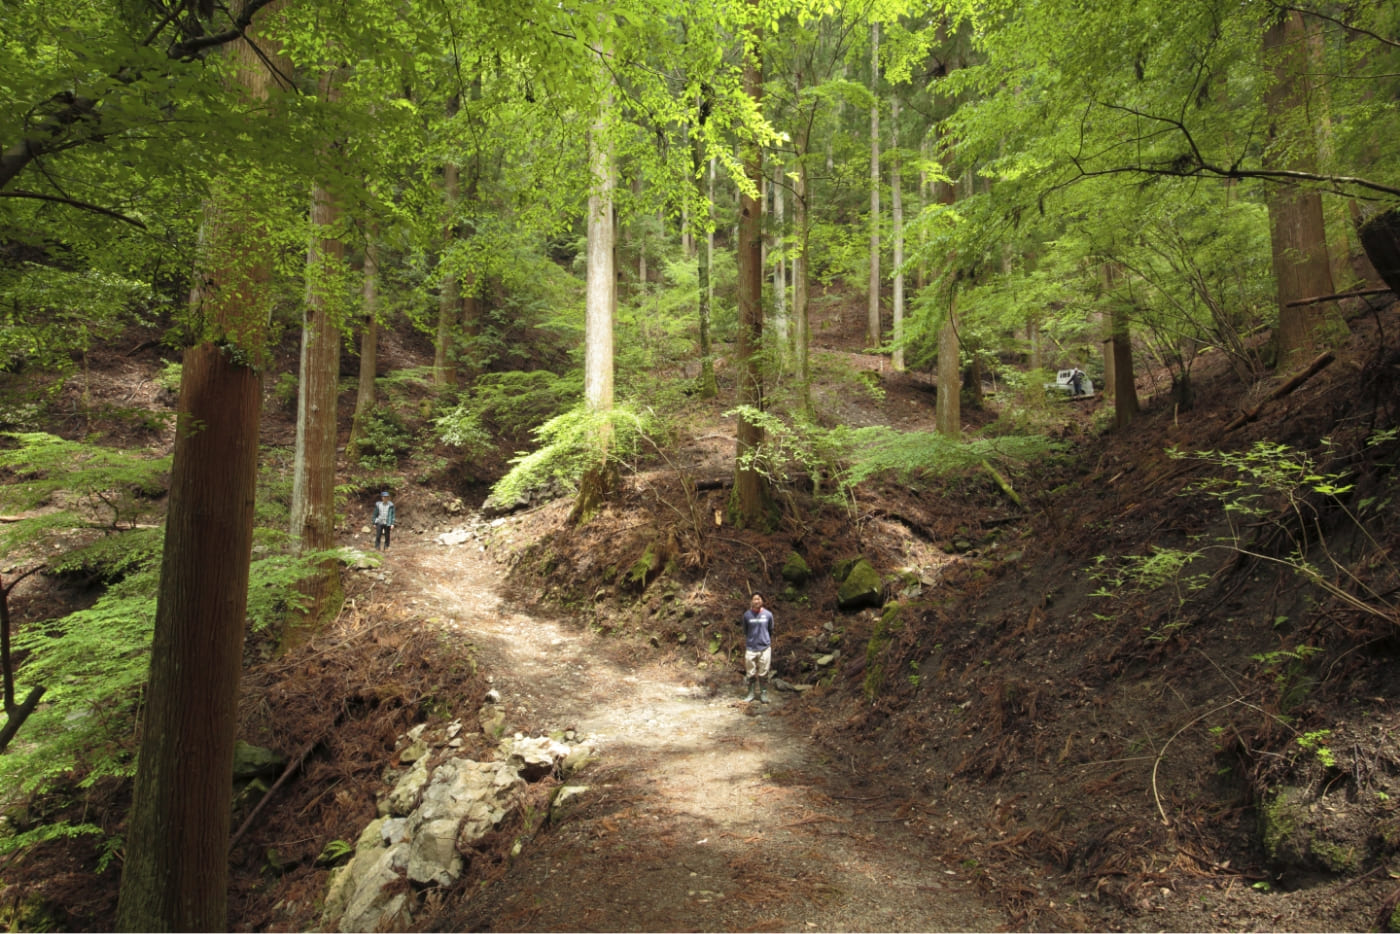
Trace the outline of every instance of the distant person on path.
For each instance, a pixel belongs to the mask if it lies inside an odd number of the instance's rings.
[[[741,623],[745,630],[745,664],[747,693],[743,701],[752,702],[755,698],[755,689],[760,703],[767,704],[766,681],[770,673],[772,652],[771,645],[774,618],[772,613],[764,607],[763,595],[754,592],[749,608],[742,614]]]
[[[1084,383],[1085,375],[1083,371],[1076,366],[1071,372],[1070,381],[1073,396],[1079,396],[1084,394]]]
[[[373,506],[372,521],[375,528],[375,548],[379,550],[382,539],[384,551],[390,546],[391,531],[395,524],[395,506],[391,499],[389,491],[383,491],[378,502]]]

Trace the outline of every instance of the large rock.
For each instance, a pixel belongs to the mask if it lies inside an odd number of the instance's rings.
[[[258,777],[268,778],[279,774],[286,765],[286,758],[272,750],[252,745],[238,739],[235,744],[233,775],[235,781],[247,780]]]
[[[403,817],[409,814],[417,804],[423,788],[427,785],[429,777],[428,767],[429,759],[425,756],[415,761],[412,768],[400,778],[394,788],[380,805],[381,816]]]
[[[566,745],[545,737],[516,739],[512,747],[508,758],[521,777],[531,782],[544,778],[553,772],[557,763],[562,762],[572,750]]]
[[[856,561],[850,568],[838,590],[838,608],[844,611],[853,611],[868,607],[878,607],[883,603],[884,582],[869,562],[862,558]]]
[[[788,556],[781,570],[781,575],[784,580],[796,587],[804,586],[811,577],[811,570],[804,558],[798,552],[793,551]]]
[[[364,828],[350,862],[332,873],[323,916],[325,927],[346,931],[404,930],[412,925],[412,913],[423,888],[448,885],[460,878],[465,866],[463,854],[501,824],[514,806],[527,783],[551,774],[565,761],[586,761],[589,746],[576,747],[546,737],[532,738],[517,736],[501,744],[497,761],[480,762],[460,757],[447,758],[429,772],[432,755],[423,755],[398,781],[380,804],[381,817]],[[444,741],[460,732],[462,724],[456,723],[441,737]],[[403,738],[407,741],[425,741],[421,731]]]

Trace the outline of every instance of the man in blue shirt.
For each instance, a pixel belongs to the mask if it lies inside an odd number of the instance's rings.
[[[753,593],[750,608],[744,612],[741,622],[745,630],[745,665],[747,694],[743,701],[751,703],[755,698],[755,687],[760,702],[767,705],[766,683],[771,667],[771,645],[774,620],[773,614],[765,608],[762,594]]]

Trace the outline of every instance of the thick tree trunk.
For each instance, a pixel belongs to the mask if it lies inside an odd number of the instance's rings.
[[[762,206],[757,198],[746,191],[741,194],[739,234],[737,246],[739,327],[736,351],[739,359],[738,402],[756,409],[763,408],[763,389],[760,357],[763,331],[762,286]],[[741,525],[758,526],[764,522],[769,500],[768,484],[764,474],[747,460],[757,454],[763,442],[764,432],[759,424],[741,415],[737,427],[735,498],[736,519]],[[746,53],[743,77],[744,90],[758,110],[762,106],[762,69],[759,39],[756,35]],[[748,139],[743,143],[743,160],[746,174],[755,192],[761,192],[763,183],[761,151],[756,140]],[[756,0],[750,0],[750,6],[757,6]]]
[[[130,931],[227,931],[226,901],[233,757],[251,551],[261,393],[257,370],[215,343],[202,343],[184,355],[168,515],[151,664],[116,922],[118,929]]]
[[[1320,193],[1279,185],[1272,190],[1267,201],[1271,230],[1271,246],[1279,309],[1277,340],[1279,369],[1291,369],[1320,351],[1322,325],[1332,309],[1331,303],[1289,306],[1296,299],[1332,294],[1334,290]],[[1266,95],[1267,110],[1279,121],[1271,129],[1269,165],[1309,172],[1316,168],[1316,143],[1311,122],[1291,130],[1281,124],[1286,119],[1301,120],[1309,101],[1308,74],[1310,59],[1302,13],[1288,12],[1266,30],[1262,46],[1274,69],[1275,82]]]
[[[871,86],[872,102],[870,114],[870,145],[871,149],[870,170],[870,243],[868,300],[867,341],[871,348],[879,348],[881,341],[880,297],[880,226],[879,113],[878,92],[879,70],[878,54],[879,40],[879,22],[871,24]]]
[[[1381,280],[1394,292],[1400,295],[1400,210],[1392,208],[1372,215],[1359,224],[1359,237],[1368,258]]]
[[[271,306],[265,232],[247,212],[241,194],[217,190],[207,209],[203,237],[207,267],[196,271],[192,301],[206,330],[201,343],[185,353],[150,670],[115,925],[129,931],[227,931],[227,858],[232,790],[232,766],[252,542],[261,396],[258,369],[263,361]],[[275,45],[249,30],[249,40],[230,46],[240,84],[252,100],[267,98],[269,67],[290,74],[290,67]],[[283,4],[278,0],[259,13],[259,23]]]

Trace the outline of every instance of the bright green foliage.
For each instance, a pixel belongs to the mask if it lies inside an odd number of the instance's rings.
[[[364,420],[355,441],[356,452],[361,465],[370,468],[392,468],[397,465],[399,459],[413,448],[413,434],[400,415],[392,408],[382,408],[370,413]]]
[[[1197,459],[1224,469],[1227,474],[1196,486],[1220,504],[1230,528],[1218,545],[1254,559],[1280,565],[1353,609],[1393,624],[1400,623],[1400,607],[1393,598],[1395,580],[1400,579],[1400,571],[1378,540],[1380,515],[1363,508],[1354,510],[1349,501],[1354,486],[1345,473],[1321,469],[1310,454],[1278,442],[1260,441],[1244,452],[1217,451],[1189,453],[1171,452],[1174,457]]]
[[[624,464],[637,453],[644,437],[660,427],[651,413],[620,404],[606,412],[595,411],[583,404],[549,420],[534,431],[539,447],[532,453],[520,455],[512,461],[513,467],[493,488],[493,496],[503,502],[513,502],[536,490],[558,485],[573,492],[586,472],[600,465],[599,458],[604,455],[613,463]],[[600,437],[610,438],[606,452],[601,451],[596,441]]]
[[[493,445],[493,438],[511,438],[522,439],[545,422],[575,405],[582,392],[582,377],[577,371],[562,377],[543,370],[525,372],[515,371],[489,374],[480,378],[459,404],[436,420],[435,425],[443,442],[466,449],[468,456],[480,456]]]
[[[1103,556],[1098,557],[1099,565],[1090,572],[1099,585],[1093,595],[1110,600],[1133,594],[1147,594],[1166,587],[1172,588],[1177,608],[1181,607],[1190,596],[1203,588],[1208,581],[1208,575],[1201,573],[1190,573],[1191,567],[1204,555],[1203,551],[1161,547],[1154,547],[1148,553],[1141,555],[1123,555],[1112,565],[1105,564]]]
[[[1063,449],[1063,445],[1035,435],[954,441],[941,434],[926,432],[901,432],[881,425],[863,428],[837,428],[832,433],[833,440],[844,451],[846,467],[842,477],[842,486],[853,487],[878,475],[888,474],[905,483],[920,477],[926,481],[964,474],[979,468],[984,460],[1013,467],[1027,465]]]
[[[159,514],[170,458],[149,452],[130,452],[67,440],[45,433],[22,433],[3,436],[13,446],[0,451],[0,469],[10,472],[10,479],[0,490],[0,504],[9,512],[37,511],[34,516],[0,529],[0,548],[10,554],[37,541],[44,541],[63,529],[129,529]]]

